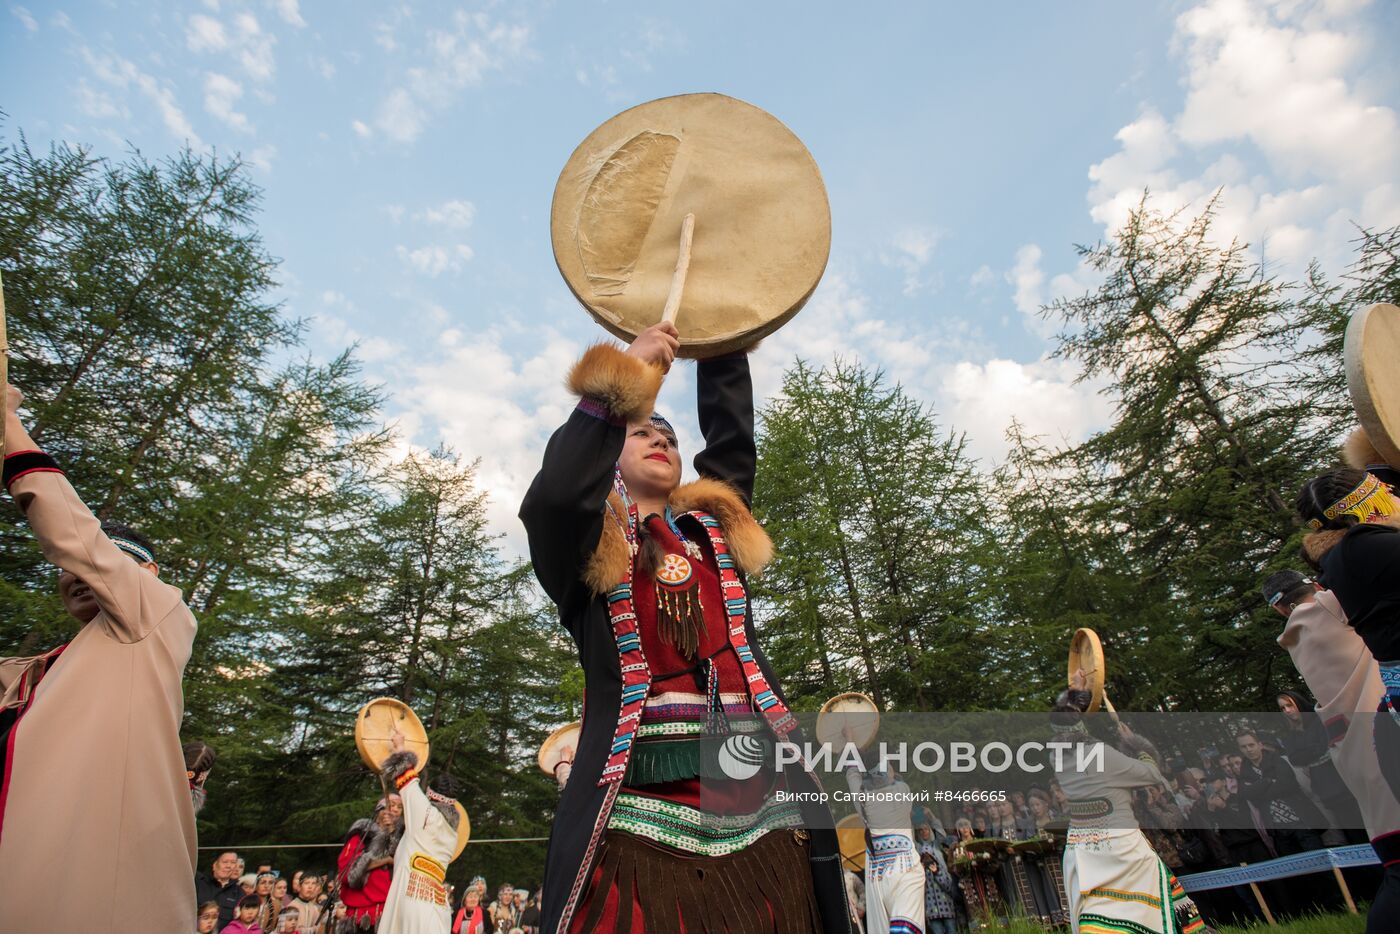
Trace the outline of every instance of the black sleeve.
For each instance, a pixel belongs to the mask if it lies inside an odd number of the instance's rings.
[[[757,458],[754,431],[754,408],[752,384],[747,353],[740,352],[699,362],[697,369],[698,420],[706,446],[693,460],[698,473],[728,482],[740,492],[746,503],[751,507]]]
[[[610,418],[605,408],[585,399],[548,441],[541,467],[524,498],[519,514],[527,533],[530,554],[536,576],[551,599],[561,607],[573,597],[573,588],[579,585],[581,569],[597,545],[605,516],[604,505],[612,486],[613,472],[625,441],[626,424]]]

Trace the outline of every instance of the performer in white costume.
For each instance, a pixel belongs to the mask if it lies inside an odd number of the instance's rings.
[[[404,735],[396,730],[391,737],[394,752],[384,761],[382,771],[386,781],[394,785],[403,802],[403,833],[394,855],[393,880],[377,930],[379,934],[446,934],[450,928],[451,914],[445,885],[446,868],[455,853],[460,816],[452,800],[423,787],[417,771],[417,754],[404,749]]]
[[[1073,934],[1126,934],[1131,931],[1158,934],[1200,934],[1209,930],[1192,902],[1172,874],[1154,852],[1136,822],[1132,808],[1132,789],[1166,783],[1156,765],[1127,755],[1104,743],[1103,769],[1074,770],[1075,756],[1057,757],[1056,777],[1070,801],[1071,820],[1063,861],[1063,874]],[[1059,739],[1078,740],[1087,745],[1102,743],[1088,733],[1081,718],[1090,701],[1082,669],[1075,674],[1074,685],[1060,697],[1051,720]]]
[[[847,782],[866,828],[867,849],[865,875],[865,934],[922,934],[924,926],[925,881],[923,868],[913,839],[912,800],[909,787],[896,773],[875,769],[865,772],[854,766],[846,768]],[[880,796],[873,800],[862,800],[863,795]]]

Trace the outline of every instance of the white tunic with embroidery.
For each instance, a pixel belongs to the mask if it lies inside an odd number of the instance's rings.
[[[450,928],[451,914],[444,885],[446,868],[456,848],[457,833],[438,809],[433,806],[422,789],[418,779],[414,778],[399,791],[404,807],[404,832],[394,856],[392,883],[377,930],[378,934],[446,934]]]
[[[861,772],[854,768],[846,768],[847,782],[869,834],[866,858],[866,907],[865,930],[870,934],[905,933],[922,931],[924,923],[925,878],[912,834],[912,805],[909,786],[902,781],[896,781],[876,789],[863,789]],[[859,796],[866,790],[893,800],[860,800]]]

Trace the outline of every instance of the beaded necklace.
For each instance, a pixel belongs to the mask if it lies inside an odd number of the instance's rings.
[[[659,634],[686,657],[693,657],[698,653],[701,635],[705,628],[704,612],[698,579],[691,561],[702,560],[701,547],[683,534],[668,503],[664,509],[664,522],[682,546],[681,553],[665,552],[652,574],[656,596],[656,615]],[[618,464],[614,472],[614,486],[628,515],[625,522],[609,501],[607,509],[624,534],[634,566],[641,547],[642,524],[637,505],[629,496]]]

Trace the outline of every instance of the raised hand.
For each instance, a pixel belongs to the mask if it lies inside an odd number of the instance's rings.
[[[647,363],[660,367],[664,372],[668,372],[679,349],[679,334],[674,323],[663,321],[649,327],[640,333],[634,340],[626,352]]]

